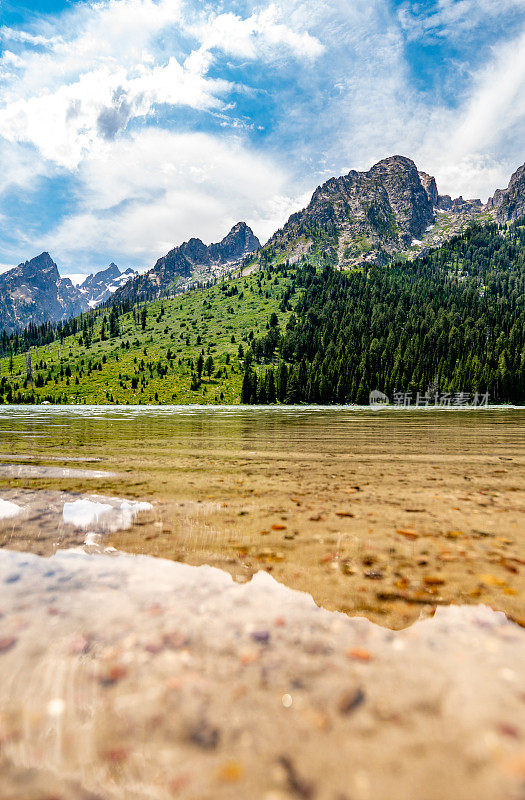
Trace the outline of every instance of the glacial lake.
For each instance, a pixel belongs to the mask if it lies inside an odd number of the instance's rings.
[[[0,797],[21,800],[128,798],[373,800],[517,798],[524,779],[525,637],[525,408],[381,410],[339,407],[0,407]]]

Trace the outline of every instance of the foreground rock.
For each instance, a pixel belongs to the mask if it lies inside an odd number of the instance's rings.
[[[235,584],[223,571],[144,558],[62,552],[49,560],[5,551],[0,554],[0,598],[3,636],[11,644],[0,652],[0,795],[6,800],[154,798],[263,798],[267,800],[365,800],[384,796],[394,800],[425,796],[426,800],[516,798],[524,775],[523,695],[519,682],[525,651],[524,631],[487,607],[438,609],[434,617],[395,634],[364,620],[318,609],[308,596],[284,588],[263,572],[246,585]],[[21,576],[16,583],[4,582],[13,572]]]

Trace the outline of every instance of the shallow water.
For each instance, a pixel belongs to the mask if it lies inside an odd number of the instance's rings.
[[[175,408],[0,407],[0,496],[9,512],[0,522],[0,797],[29,797],[186,798],[257,797],[274,800],[298,797],[356,800],[379,797],[518,797],[525,776],[523,663],[524,653],[525,410],[409,410],[326,408]]]

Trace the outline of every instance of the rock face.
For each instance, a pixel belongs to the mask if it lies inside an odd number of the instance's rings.
[[[130,268],[122,272],[115,263],[111,263],[108,268],[88,276],[84,282],[78,287],[80,292],[84,297],[90,308],[94,308],[108,300],[113,293],[123,286],[138,273]]]
[[[418,171],[413,161],[397,154],[381,161],[366,172],[351,171],[340,178],[332,178],[315,191],[308,206],[299,213],[292,215],[285,226],[274,235],[267,245],[279,255],[285,254],[292,262],[313,250],[330,255],[342,267],[356,266],[363,263],[376,264],[384,263],[398,252],[413,257],[429,247],[437,246],[463,229],[465,225],[484,211],[481,201],[457,199],[439,195],[435,179],[427,173]]]
[[[153,268],[145,274],[137,276],[114,294],[115,301],[131,300],[161,296],[177,281],[182,286],[194,280],[203,280],[223,273],[238,263],[247,255],[260,248],[260,242],[245,222],[238,222],[221,242],[206,246],[200,239],[194,238],[173,249],[158,260]]]
[[[88,305],[79,291],[68,278],[61,278],[56,265],[48,253],[44,253],[0,275],[0,328],[10,332],[23,327],[32,322],[38,325],[46,321],[57,321],[74,316],[88,309]]]
[[[208,255],[211,263],[230,263],[235,262],[241,259],[246,255],[260,248],[260,242],[251,229],[245,222],[238,222],[221,242],[217,244],[211,244],[208,249]]]
[[[525,164],[522,164],[511,177],[508,188],[503,190],[497,189],[493,197],[488,200],[487,208],[491,210],[497,222],[502,223],[514,221],[520,217],[525,215]]]
[[[424,188],[430,203],[432,204],[432,207],[436,207],[438,203],[439,196],[436,182],[434,177],[429,175],[425,172],[419,171],[418,174],[420,178],[423,188]]]
[[[292,261],[312,249],[317,234],[326,239],[326,249],[342,266],[360,263],[384,263],[394,254],[409,247],[414,239],[421,236],[434,219],[434,203],[438,195],[434,179],[423,173],[419,173],[413,161],[403,156],[393,156],[379,162],[366,172],[350,171],[347,175],[329,180],[315,191],[307,208],[291,217],[285,227],[274,235],[269,244],[278,250],[289,250]]]

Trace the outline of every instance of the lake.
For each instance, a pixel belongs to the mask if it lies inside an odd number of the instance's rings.
[[[525,776],[524,717],[525,410],[514,408],[416,410],[321,407],[0,407],[0,797],[5,798],[237,798],[347,800],[518,797]]]

